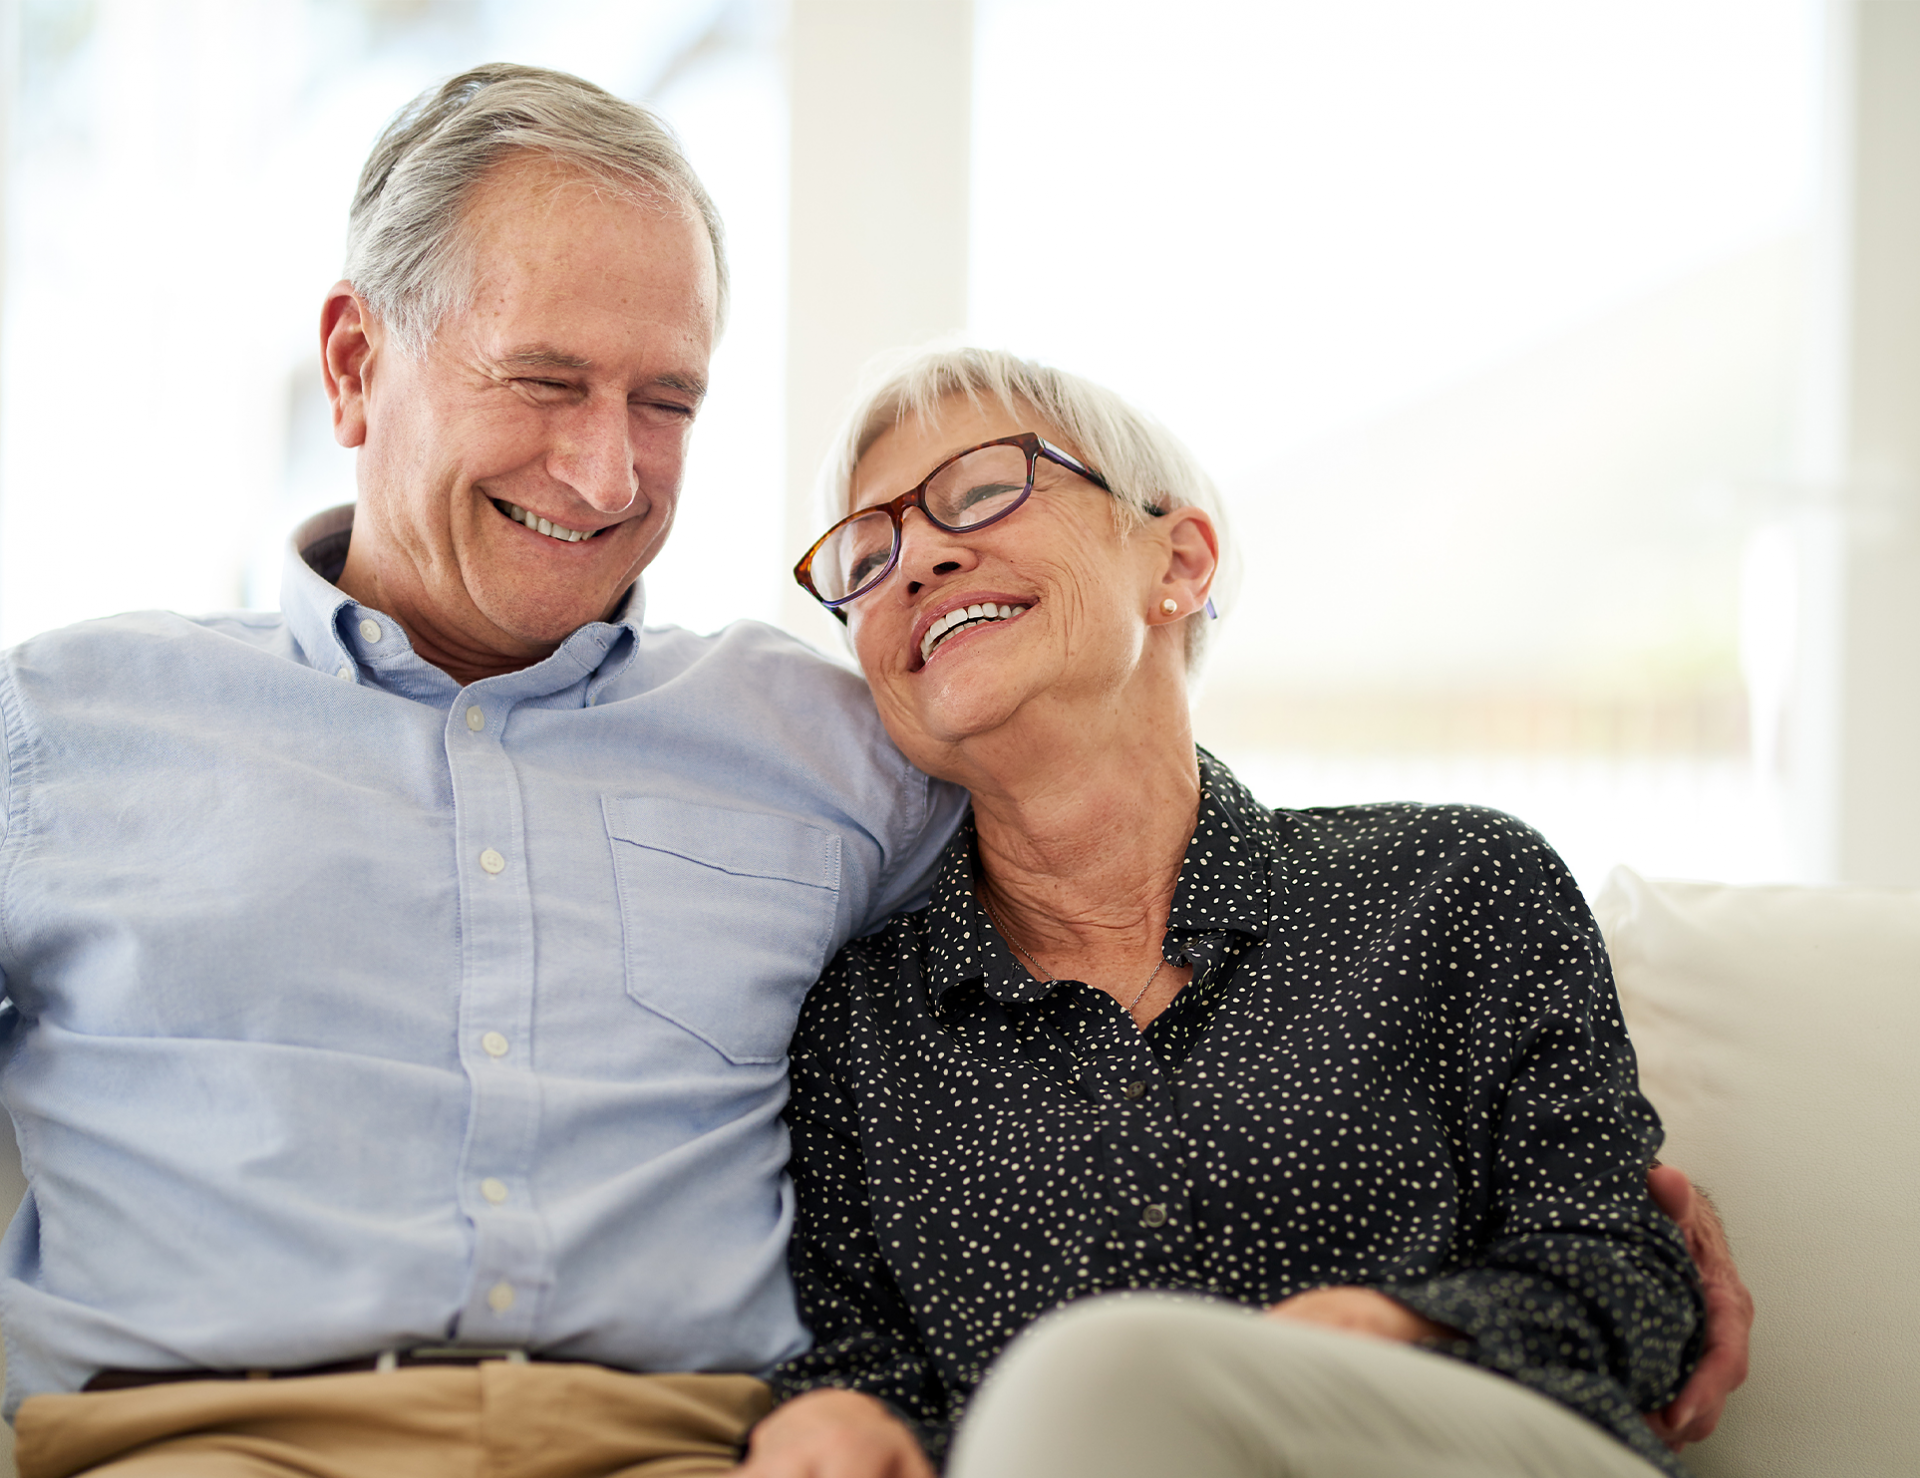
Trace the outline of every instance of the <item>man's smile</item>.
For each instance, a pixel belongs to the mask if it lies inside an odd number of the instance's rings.
[[[554,523],[519,506],[499,499],[492,499],[493,506],[510,519],[538,533],[562,542],[577,542],[592,538],[601,530],[585,531],[570,529]]]

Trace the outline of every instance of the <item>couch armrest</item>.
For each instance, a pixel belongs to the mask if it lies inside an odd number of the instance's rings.
[[[1701,1478],[1811,1478],[1914,1472],[1920,1444],[1920,1284],[1912,1264],[1920,1245],[1920,892],[1861,888],[1744,887],[1648,880],[1619,868],[1596,901],[1646,1092],[1668,1127],[1667,1158],[1708,1189],[1720,1206],[1742,1272],[1757,1302],[1750,1381],[1731,1399],[1717,1435],[1686,1455]]]

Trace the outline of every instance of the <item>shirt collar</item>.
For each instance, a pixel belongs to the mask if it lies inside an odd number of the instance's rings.
[[[281,598],[283,614],[307,664],[319,671],[422,701],[444,702],[462,689],[455,680],[414,653],[404,632],[391,616],[353,600],[335,584],[344,566],[354,516],[354,505],[343,505],[312,516],[293,531],[284,565]],[[608,621],[589,622],[568,636],[551,656],[522,670],[482,681],[521,699],[551,697],[577,684],[582,707],[630,664],[637,648],[644,609],[642,586],[636,581]]]
[[[1188,941],[1200,936],[1234,933],[1253,939],[1267,938],[1274,886],[1272,835],[1266,812],[1227,767],[1204,750],[1197,750],[1202,788],[1197,823],[1182,864],[1167,925],[1172,954],[1185,956]],[[977,845],[973,819],[970,812],[943,853],[928,913],[928,982],[936,1002],[955,986],[971,980],[982,981],[988,994],[1005,1001],[1035,1001],[1051,989],[1022,966],[980,905],[975,888]]]

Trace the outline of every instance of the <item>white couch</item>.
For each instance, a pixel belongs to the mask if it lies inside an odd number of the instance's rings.
[[[1710,1189],[1721,1207],[1742,1271],[1758,1302],[1750,1381],[1733,1397],[1717,1435],[1686,1453],[1699,1478],[1912,1478],[1920,1473],[1920,1158],[1920,893],[1853,888],[1747,887],[1649,881],[1621,868],[1596,902],[1647,1091],[1667,1122],[1668,1158]],[[0,1212],[9,1212],[19,1192],[9,1129],[0,1115]],[[0,1478],[12,1478],[11,1434],[0,1428]]]
[[[1732,1399],[1715,1437],[1686,1452],[1700,1478],[1907,1478],[1920,1473],[1920,1095],[1920,892],[1856,888],[1742,887],[1646,880],[1620,868],[1596,902],[1646,1092],[1667,1123],[1667,1158],[1709,1188],[1721,1208],[1740,1266],[1758,1304],[1749,1381]]]

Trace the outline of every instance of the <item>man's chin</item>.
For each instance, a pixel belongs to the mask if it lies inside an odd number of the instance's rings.
[[[611,618],[621,607],[631,586],[626,586],[601,603],[582,601],[576,592],[564,599],[546,600],[525,598],[491,602],[482,597],[477,601],[482,612],[502,635],[527,650],[551,651],[584,626]]]

